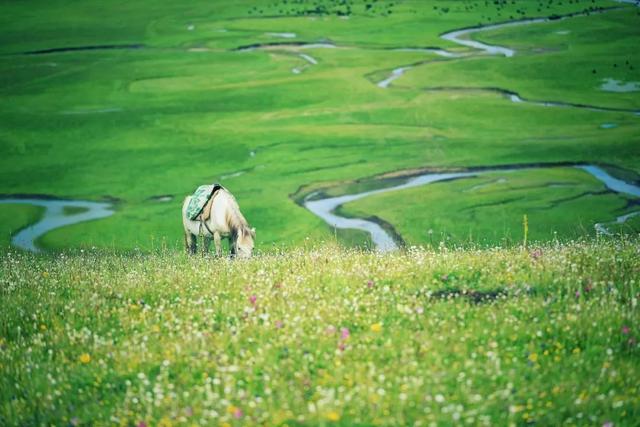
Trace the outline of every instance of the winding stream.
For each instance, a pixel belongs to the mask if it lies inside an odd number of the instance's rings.
[[[359,193],[313,200],[317,193],[311,193],[305,199],[302,205],[331,226],[342,229],[356,229],[369,233],[376,249],[383,252],[398,249],[398,246],[393,237],[376,222],[360,218],[346,218],[335,213],[336,209],[343,205],[369,196],[421,186],[437,182],[479,176],[489,173],[533,169],[543,169],[558,166],[533,166],[491,168],[475,171],[440,173],[427,173],[409,178],[403,183],[398,185]],[[619,193],[640,197],[640,186],[622,181],[612,176],[598,166],[589,164],[574,166],[585,171],[601,182],[610,190]],[[640,212],[633,212],[617,218],[613,221],[621,223],[634,216],[640,214]],[[604,224],[596,224],[595,227],[598,232],[609,234]]]
[[[444,33],[440,37],[445,40],[455,43],[459,45],[480,50],[481,54],[494,55],[501,55],[507,57],[512,57],[516,54],[516,50],[503,46],[492,45],[469,38],[471,34],[498,29],[539,23],[554,22],[576,17],[587,16],[594,13],[603,13],[618,8],[609,8],[586,12],[574,13],[566,15],[546,18],[532,18],[495,24],[460,29]],[[557,101],[544,101],[524,99],[515,92],[503,89],[493,88],[458,88],[434,87],[426,89],[430,91],[449,90],[480,90],[500,92],[505,95],[514,103],[524,103],[547,107],[567,107],[583,109],[598,112],[622,112],[640,115],[640,110],[602,107]],[[390,76],[376,84],[381,88],[388,88],[390,84],[415,66],[413,65],[406,65],[392,70]],[[473,55],[466,55],[449,52],[443,49],[431,48],[420,49],[416,48],[395,49],[395,50],[428,51],[445,57],[456,58]],[[639,86],[635,86],[636,82],[632,82],[619,86],[611,86],[611,82],[608,87],[613,87],[617,90],[636,90]],[[621,3],[640,5],[637,0],[617,0]]]
[[[11,243],[16,247],[33,252],[41,252],[41,248],[36,245],[36,240],[48,232],[58,228],[87,221],[108,217],[114,213],[112,203],[99,202],[37,198],[1,198],[0,204],[25,204],[36,206],[44,207],[45,211],[41,219],[21,230],[11,238]],[[80,212],[68,213],[64,209],[80,209]]]

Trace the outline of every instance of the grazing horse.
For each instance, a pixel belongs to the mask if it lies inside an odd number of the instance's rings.
[[[203,235],[203,254],[207,254],[212,237],[214,241],[217,256],[221,256],[222,252],[221,243],[221,238],[228,238],[231,255],[246,258],[251,256],[254,245],[255,229],[251,228],[242,214],[234,197],[229,191],[222,187],[214,193],[211,209],[210,216],[207,220],[203,221],[192,220],[187,216],[186,211],[192,196],[186,197],[183,204],[182,215],[185,237],[186,250],[192,254],[196,253],[197,247],[197,236]]]

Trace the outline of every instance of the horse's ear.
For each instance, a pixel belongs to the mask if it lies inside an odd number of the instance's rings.
[[[256,236],[256,232],[255,228],[251,228],[250,231],[253,238],[257,237]]]

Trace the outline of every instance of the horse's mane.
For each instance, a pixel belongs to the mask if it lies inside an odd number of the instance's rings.
[[[229,204],[229,208],[226,212],[226,221],[229,226],[234,232],[246,235],[246,234],[250,234],[250,228],[248,223],[245,218],[240,211],[239,206],[233,195],[225,189],[221,189],[228,197]]]

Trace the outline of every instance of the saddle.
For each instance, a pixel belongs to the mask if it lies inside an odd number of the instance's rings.
[[[189,219],[202,222],[206,221],[210,218],[214,197],[218,190],[224,188],[220,184],[216,183],[212,185],[203,185],[198,187],[192,196],[191,200],[187,208],[187,215]]]

